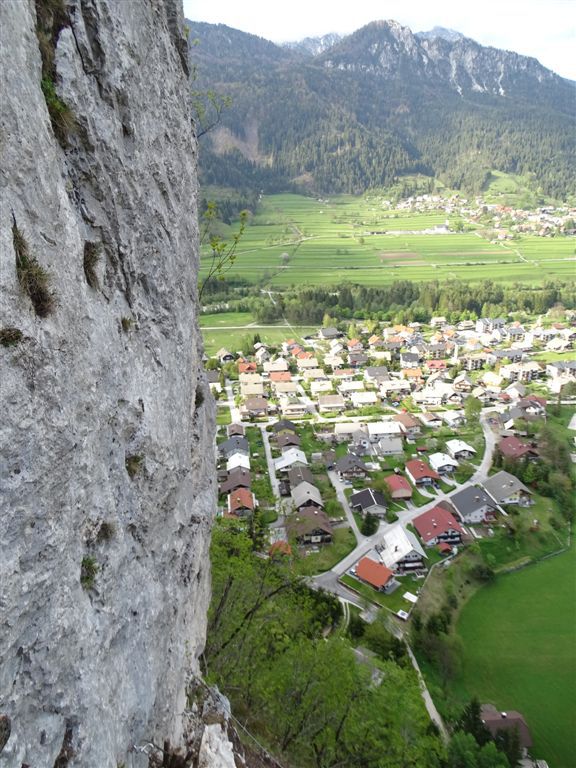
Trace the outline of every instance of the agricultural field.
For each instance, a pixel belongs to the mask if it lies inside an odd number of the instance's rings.
[[[498,281],[537,283],[546,278],[572,278],[575,271],[575,238],[544,238],[528,236],[512,241],[493,243],[485,239],[476,231],[442,234],[435,234],[430,231],[451,219],[442,211],[417,213],[401,210],[391,210],[384,206],[381,197],[366,195],[361,197],[339,196],[328,199],[318,199],[289,194],[263,196],[258,212],[251,219],[238,246],[236,263],[228,275],[245,278],[257,284],[280,288],[309,284],[326,285],[347,281],[376,286],[402,279],[417,281],[458,279],[477,281],[489,278]],[[207,270],[209,254],[203,251],[203,274]]]
[[[215,329],[226,328],[241,327],[255,323],[254,317],[248,312],[221,312],[223,313],[202,314],[199,318],[199,323],[201,328],[217,328]]]
[[[573,577],[576,564],[576,549],[573,544],[569,551],[518,572],[500,577],[495,584],[479,590],[465,606],[460,616],[456,630],[462,641],[462,667],[459,675],[452,685],[454,694],[464,701],[475,695],[483,702],[493,702],[500,710],[514,709],[523,713],[532,731],[535,755],[547,760],[551,768],[571,768],[576,750],[576,649],[573,642],[573,631],[576,624],[576,582]]]

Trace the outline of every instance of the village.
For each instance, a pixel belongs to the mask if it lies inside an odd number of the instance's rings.
[[[393,576],[425,571],[432,546],[446,556],[466,538],[484,535],[473,528],[506,514],[506,505],[530,506],[531,491],[506,470],[489,476],[495,451],[507,461],[538,461],[538,446],[525,437],[527,423],[546,416],[547,393],[555,398],[566,385],[576,382],[576,360],[567,358],[545,364],[529,359],[535,345],[558,353],[569,352],[576,337],[576,328],[559,323],[549,329],[538,325],[530,329],[499,319],[484,318],[450,327],[442,317],[433,318],[428,334],[415,322],[411,327],[393,326],[369,337],[348,339],[335,328],[321,328],[316,338],[285,341],[276,353],[257,341],[251,360],[222,348],[218,354],[218,368],[207,371],[211,388],[230,413],[230,422],[219,437],[221,511],[225,514],[245,517],[259,507],[270,512],[272,546],[290,548],[290,540],[316,549],[331,542],[345,520],[359,544],[339,566],[341,576],[361,551],[383,566],[376,583],[363,577],[365,563],[354,576],[383,591],[391,591],[398,585]],[[366,518],[376,518],[381,527],[369,539],[380,542],[378,552],[366,544]]]
[[[479,196],[472,200],[468,200],[457,194],[448,198],[435,194],[423,194],[409,197],[395,204],[388,200],[383,201],[383,207],[414,213],[426,213],[442,211],[451,216],[460,216],[464,221],[474,225],[482,225],[492,230],[491,235],[494,239],[510,239],[519,234],[530,234],[542,237],[550,237],[576,234],[576,207],[565,205],[560,206],[544,205],[531,210],[497,202],[489,202]],[[447,227],[436,228],[438,232],[451,231],[447,221]]]
[[[374,332],[357,326],[354,339],[333,327],[321,327],[315,336],[287,340],[275,349],[256,340],[252,356],[222,348],[207,366],[209,383],[217,400],[220,426],[217,441],[220,515],[253,521],[257,515],[266,532],[260,556],[289,558],[311,586],[332,592],[369,622],[381,608],[390,613],[393,633],[410,617],[421,596],[428,576],[436,568],[447,568],[463,549],[498,537],[523,520],[527,531],[536,531],[550,519],[550,506],[528,484],[541,459],[536,425],[545,423],[550,403],[570,402],[576,393],[576,359],[570,355],[576,336],[574,324],[536,321],[528,327],[500,318],[483,318],[451,326],[444,317],[434,317],[429,324],[391,325]],[[437,714],[431,701],[428,707],[433,720]]]

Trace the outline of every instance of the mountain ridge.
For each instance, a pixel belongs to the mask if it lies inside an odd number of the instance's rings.
[[[201,40],[191,53],[200,86],[224,92],[233,99],[233,108],[223,116],[221,126],[203,141],[201,157],[202,182],[268,189],[302,187],[319,192],[358,192],[374,186],[384,186],[398,176],[415,172],[438,177],[455,188],[478,189],[489,169],[534,175],[535,183],[549,194],[563,197],[576,183],[574,156],[574,88],[570,82],[542,66],[536,59],[488,47],[460,35],[451,41],[441,35],[421,37],[395,21],[375,21],[325,47],[316,39],[306,49],[279,45],[226,27],[226,46],[219,43],[223,27],[188,22],[192,34]],[[242,151],[249,133],[250,153]]]

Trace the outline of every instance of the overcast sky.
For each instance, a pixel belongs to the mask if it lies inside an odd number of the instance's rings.
[[[278,42],[298,40],[308,36],[318,36],[330,32],[349,33],[372,21],[380,19],[393,19],[408,26],[414,31],[428,30],[435,26],[442,26],[457,30],[481,43],[536,57],[542,64],[565,77],[576,80],[576,0],[450,0],[336,0],[244,0],[183,0],[186,17],[192,20],[224,24]]]

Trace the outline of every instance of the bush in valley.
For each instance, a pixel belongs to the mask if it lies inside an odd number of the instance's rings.
[[[496,577],[494,570],[488,565],[482,563],[478,563],[472,567],[470,571],[470,575],[476,580],[485,583],[490,583],[494,581]]]
[[[368,512],[363,519],[360,530],[364,536],[370,536],[377,532],[380,523],[378,517]]]

